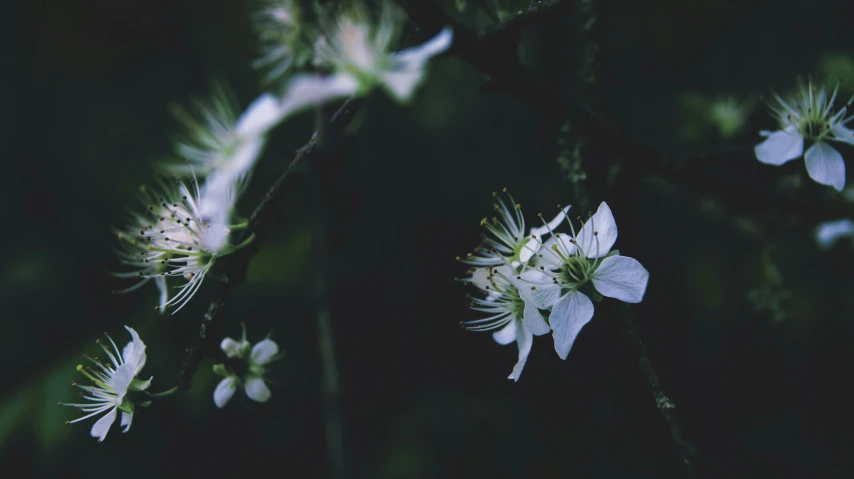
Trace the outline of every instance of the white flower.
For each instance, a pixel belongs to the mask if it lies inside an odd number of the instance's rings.
[[[107,413],[94,424],[90,432],[91,436],[98,438],[99,442],[104,440],[119,411],[121,411],[121,425],[124,433],[128,431],[132,422],[134,405],[126,396],[129,391],[143,391],[149,387],[151,380],[142,381],[135,378],[144,366],[146,361],[145,345],[134,329],[125,326],[132,336],[132,341],[127,343],[120,354],[114,341],[107,335],[113,350],[98,342],[110,360],[106,365],[96,358],[85,357],[95,365],[97,369],[87,368],[79,364],[76,369],[93,382],[93,386],[85,386],[74,383],[72,384],[84,391],[82,397],[92,403],[75,404],[59,403],[62,405],[80,408],[87,415],[68,422],[69,424],[81,421],[106,411]]]
[[[818,183],[831,186],[840,192],[843,188],[846,180],[844,161],[839,152],[830,145],[831,140],[854,145],[854,132],[845,126],[854,116],[846,117],[846,106],[836,112],[832,111],[838,90],[838,84],[829,99],[824,88],[816,90],[810,81],[807,87],[801,87],[796,98],[788,102],[775,94],[779,107],[771,107],[780,122],[780,130],[772,132],[764,131],[759,133],[768,138],[754,148],[758,161],[768,164],[780,165],[804,155],[809,176]],[[813,144],[804,154],[804,139],[812,140]]]
[[[463,280],[476,286],[485,297],[472,297],[471,309],[485,313],[489,317],[462,323],[465,328],[472,331],[492,331],[495,341],[503,345],[516,341],[518,349],[518,360],[508,378],[518,381],[526,362],[533,343],[533,335],[543,335],[550,331],[549,327],[526,288],[517,288],[516,274],[510,265],[502,265],[497,267],[475,268],[469,277]]]
[[[540,309],[550,309],[549,323],[553,333],[555,348],[560,358],[565,359],[582,327],[592,319],[594,312],[593,302],[580,289],[591,284],[599,294],[629,303],[637,303],[641,301],[646,290],[649,274],[637,260],[610,251],[617,238],[617,227],[609,207],[604,201],[576,235],[573,227],[573,237],[556,232],[545,242],[535,258],[535,269],[528,269],[520,274],[521,281],[528,282],[530,293]]]
[[[280,358],[279,349],[276,343],[267,337],[253,346],[246,340],[246,332],[244,326],[242,338],[239,342],[231,338],[225,338],[221,343],[221,348],[227,357],[231,360],[232,370],[221,364],[215,365],[213,369],[215,373],[224,377],[217,386],[214,392],[214,401],[218,408],[224,407],[234,394],[237,388],[242,386],[247,396],[257,402],[265,402],[271,397],[271,393],[264,380],[267,364]]]
[[[840,239],[845,238],[854,238],[854,221],[847,219],[842,219],[834,221],[825,222],[818,225],[815,231],[815,237],[818,244],[822,249],[828,249]]]
[[[237,185],[236,189],[240,191],[247,180],[266,142],[266,133],[284,118],[286,114],[277,98],[269,94],[263,94],[253,102],[239,118],[235,114],[234,101],[230,99],[224,88],[214,88],[211,102],[195,102],[197,113],[193,114],[181,107],[174,108],[174,113],[187,130],[184,138],[177,142],[175,149],[178,160],[162,165],[163,170],[167,173],[190,178],[206,178],[213,173],[225,170]]]
[[[540,227],[531,228],[529,236],[525,236],[525,223],[521,210],[521,205],[516,203],[505,187],[502,192],[506,194],[510,204],[496,193],[492,193],[496,200],[492,207],[499,215],[490,219],[485,218],[481,220],[481,225],[485,227],[489,234],[483,236],[481,245],[461,260],[474,266],[490,266],[508,264],[516,267],[529,261],[540,248],[542,236],[556,228],[562,223],[570,206],[563,207],[553,220]]]
[[[229,253],[234,250],[224,242],[230,232],[219,219],[203,215],[197,200],[199,191],[191,192],[183,183],[174,188],[164,187],[161,193],[154,194],[143,188],[143,202],[148,208],[145,214],[136,214],[130,227],[117,234],[124,248],[119,252],[122,262],[133,270],[125,273],[116,273],[119,277],[140,279],[136,284],[120,292],[129,292],[154,279],[161,293],[160,307],[161,311],[171,306],[177,307],[173,313],[183,308],[197,291],[218,257]],[[184,279],[184,283],[174,297],[169,298],[169,283],[176,279]]]
[[[262,68],[266,70],[265,80],[272,81],[282,77],[291,67],[300,67],[311,61],[313,54],[313,45],[306,43],[311,34],[302,27],[301,12],[297,3],[292,0],[265,0],[261,9],[253,15],[254,24],[261,44],[261,57],[252,64],[257,68]]]
[[[432,39],[422,45],[396,52],[390,52],[391,47],[397,38],[399,18],[397,12],[390,2],[384,2],[380,20],[376,25],[366,20],[363,12],[356,10],[343,14],[325,28],[325,34],[319,37],[315,46],[315,63],[322,68],[330,70],[331,74],[326,76],[305,74],[293,76],[282,101],[282,108],[290,113],[309,106],[357,95],[365,95],[376,87],[382,87],[397,101],[405,103],[411,100],[416,89],[423,80],[428,60],[450,48],[453,35],[449,28],[444,29]]]

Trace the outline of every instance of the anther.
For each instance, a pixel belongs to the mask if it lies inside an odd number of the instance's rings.
[[[502,188],[502,192],[506,193],[508,190],[508,186],[507,188],[506,186]]]
[[[533,291],[537,289],[536,288],[535,286],[531,286],[531,290]]]
[[[521,209],[521,205],[517,203],[515,206],[516,209]]]
[[[598,231],[594,231],[594,236],[598,236]]]

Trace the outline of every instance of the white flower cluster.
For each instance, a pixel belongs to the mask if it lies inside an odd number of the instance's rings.
[[[481,222],[488,232],[480,246],[461,260],[474,267],[464,281],[474,284],[479,294],[472,297],[471,309],[487,314],[486,318],[464,322],[468,330],[493,331],[493,338],[502,345],[516,341],[519,350],[518,361],[509,377],[518,381],[533,344],[533,336],[552,332],[555,350],[562,359],[566,358],[582,327],[593,318],[594,308],[590,296],[598,300],[604,295],[629,303],[640,303],[646,290],[649,274],[638,261],[611,250],[617,238],[617,227],[609,207],[604,201],[577,232],[567,217],[569,206],[562,208],[555,219],[525,233],[525,224],[520,205],[507,193],[507,201],[497,195],[494,207],[499,216]],[[566,218],[572,234],[557,232]]]
[[[131,291],[153,280],[160,291],[159,310],[174,307],[173,314],[185,306],[199,289],[205,277],[211,276],[217,258],[230,254],[241,246],[230,244],[231,232],[238,226],[231,221],[236,203],[244,190],[265,144],[268,132],[285,118],[308,107],[356,95],[364,95],[378,87],[384,88],[398,101],[407,102],[423,79],[427,60],[449,48],[452,36],[447,28],[423,46],[396,52],[389,51],[397,39],[401,18],[390,2],[384,2],[378,21],[374,24],[364,11],[354,8],[333,18],[322,18],[317,31],[300,25],[300,13],[292,0],[270,0],[258,15],[259,31],[266,49],[261,61],[276,78],[292,67],[306,63],[294,59],[296,46],[305,42],[305,35],[317,37],[312,41],[313,61],[330,74],[294,74],[287,83],[282,97],[267,92],[256,99],[238,118],[234,106],[222,89],[215,90],[211,104],[198,103],[195,115],[177,107],[176,114],[188,132],[177,144],[175,150],[179,160],[162,166],[165,174],[187,178],[192,187],[176,182],[165,182],[155,191],[143,190],[144,211],[134,214],[129,225],[117,233],[122,242],[121,259],[128,270],[115,275],[139,280],[125,291]],[[177,294],[169,298],[175,281],[180,282]]]

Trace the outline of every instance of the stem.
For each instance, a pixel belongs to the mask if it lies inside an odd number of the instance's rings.
[[[158,393],[150,393],[146,391],[146,394],[151,398],[158,399],[167,397],[172,395],[181,389],[177,385],[172,388],[168,390]]]
[[[693,478],[697,477],[692,460],[700,453],[683,435],[682,430],[675,413],[675,405],[662,389],[657,375],[647,354],[644,346],[628,305],[624,305],[623,318],[624,331],[631,341],[633,350],[639,355],[638,364],[642,374],[669,429],[674,442],[682,457],[686,477]]]
[[[321,184],[316,163],[309,165],[309,178],[314,210],[313,245],[313,276],[314,298],[316,305],[316,319],[318,331],[318,342],[322,376],[322,396],[324,413],[327,451],[331,477],[335,479],[344,479],[348,478],[345,455],[344,438],[339,399],[340,393],[340,384],[334,344],[331,315],[327,292],[328,248],[326,233],[325,211],[322,200]],[[317,108],[316,115],[318,141],[322,144],[325,140],[325,125],[322,108]]]

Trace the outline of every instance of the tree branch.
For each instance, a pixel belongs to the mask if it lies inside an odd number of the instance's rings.
[[[245,281],[247,268],[251,259],[259,250],[262,243],[280,217],[277,206],[278,201],[286,191],[294,170],[299,164],[310,161],[319,153],[319,137],[316,131],[307,143],[297,150],[294,158],[283,173],[269,189],[248,220],[248,226],[236,240],[234,244],[240,244],[254,234],[256,239],[246,248],[218,260],[229,281],[221,284],[215,299],[211,303],[200,324],[199,331],[188,348],[176,384],[181,388],[189,388],[192,377],[197,370],[202,359],[206,356],[217,357],[223,356],[215,340],[221,337],[221,311],[232,288]],[[358,109],[358,102],[352,98],[344,102],[327,125],[327,137],[324,144],[329,144],[329,137],[338,137],[342,135],[346,127]]]

